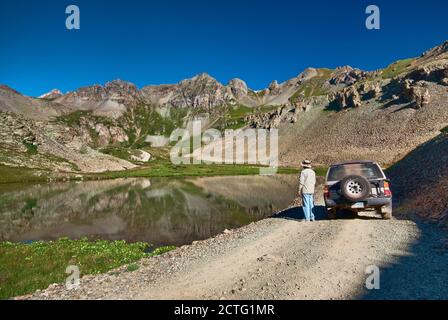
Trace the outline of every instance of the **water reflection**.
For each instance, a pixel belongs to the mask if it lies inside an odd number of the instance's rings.
[[[268,216],[275,212],[284,208],[293,199],[296,185],[296,176],[269,176],[218,177],[187,179],[122,179],[102,181],[77,182],[34,185],[25,185],[3,186],[0,190],[0,240],[16,241],[49,240],[62,237],[117,240],[122,239],[129,241],[145,241],[155,245],[180,245],[213,236],[228,228],[234,228]]]

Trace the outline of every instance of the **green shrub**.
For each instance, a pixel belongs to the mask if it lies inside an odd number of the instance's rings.
[[[135,263],[130,264],[128,265],[126,270],[127,272],[131,272],[135,271],[139,269],[139,265]]]
[[[26,141],[22,141],[23,145],[26,147],[28,155],[36,155],[38,152],[38,146],[32,143]]]

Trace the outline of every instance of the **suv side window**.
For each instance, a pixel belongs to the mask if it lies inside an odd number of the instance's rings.
[[[358,163],[354,164],[347,164],[335,166],[331,167],[328,174],[327,181],[340,181],[345,177],[351,175],[359,175],[364,177],[368,179],[384,179],[384,175],[383,175],[382,171],[377,164],[373,163]]]

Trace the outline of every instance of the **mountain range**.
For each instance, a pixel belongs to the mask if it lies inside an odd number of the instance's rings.
[[[398,61],[383,69],[369,72],[347,66],[334,69],[320,68],[309,68],[290,80],[280,83],[273,81],[266,89],[257,91],[250,89],[244,81],[236,78],[225,85],[205,73],[175,84],[145,86],[140,89],[130,82],[115,80],[103,85],[86,86],[65,94],[56,89],[37,98],[28,97],[5,85],[0,85],[0,164],[58,171],[92,172],[129,169],[141,164],[138,156],[143,152],[152,153],[155,146],[147,141],[147,136],[168,137],[175,128],[188,128],[192,120],[199,118],[204,121],[204,128],[233,129],[250,127],[267,129],[278,128],[280,137],[280,165],[297,166],[303,158],[311,158],[318,164],[328,164],[335,161],[357,158],[373,158],[386,165],[396,162],[419,145],[435,137],[448,124],[448,41],[416,57]]]

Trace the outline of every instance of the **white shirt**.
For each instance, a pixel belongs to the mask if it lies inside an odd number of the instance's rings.
[[[302,170],[300,177],[299,192],[302,194],[314,194],[315,192],[316,176],[315,172],[311,169],[309,168],[305,168],[307,169]]]

